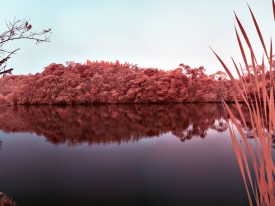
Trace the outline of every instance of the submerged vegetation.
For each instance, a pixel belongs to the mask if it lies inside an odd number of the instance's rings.
[[[233,59],[234,66],[239,76],[239,82],[234,78],[226,64],[223,61],[214,51],[214,53],[230,77],[234,87],[244,103],[249,113],[248,117],[244,116],[244,111],[237,100],[236,96],[234,95],[235,102],[238,109],[238,114],[241,118],[239,120],[226,103],[223,104],[232,121],[227,120],[234,149],[247,192],[250,205],[275,205],[275,170],[274,161],[272,157],[272,143],[275,133],[275,117],[274,94],[275,88],[273,64],[273,52],[272,39],[270,42],[270,52],[267,52],[267,47],[256,19],[252,11],[249,6],[249,10],[263,49],[263,56],[261,62],[257,61],[252,45],[241,22],[235,13],[238,29],[235,29],[238,42],[243,59],[244,64],[244,68],[249,74],[250,79],[254,82],[254,89],[250,90],[250,88],[246,78],[242,77],[240,71],[243,69],[237,65]],[[245,132],[248,128],[247,121],[249,120],[251,124],[251,135],[254,141],[248,141]],[[275,2],[272,2],[274,17],[275,20]],[[239,32],[239,30],[245,42],[245,44],[242,41]],[[250,60],[252,67],[249,67],[248,63]],[[245,50],[245,45],[248,49],[248,51]]]

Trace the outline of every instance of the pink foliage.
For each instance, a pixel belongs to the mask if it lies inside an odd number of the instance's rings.
[[[92,62],[88,61],[84,64],[74,63],[70,62],[65,66],[61,64],[52,64],[46,67],[43,72],[33,75],[27,75],[9,76],[0,79],[0,104],[84,104],[107,103],[145,103],[190,102],[213,102],[220,101],[217,89],[217,82],[206,75],[202,75],[197,79],[189,78],[183,73],[181,68],[171,71],[164,71],[156,69],[142,69],[126,63],[125,64],[106,62]],[[231,96],[227,94],[231,85],[227,82],[222,85],[225,98]]]

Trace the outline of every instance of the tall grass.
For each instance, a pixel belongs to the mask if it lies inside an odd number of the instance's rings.
[[[229,68],[218,55],[214,50],[212,50],[229,76],[235,89],[234,98],[240,120],[234,115],[227,103],[223,102],[224,107],[230,117],[231,121],[227,121],[234,150],[241,173],[247,193],[250,205],[275,205],[275,186],[274,182],[275,176],[275,170],[274,161],[272,157],[272,139],[274,138],[275,128],[274,84],[273,50],[272,41],[271,39],[269,45],[269,52],[261,31],[254,14],[250,7],[248,6],[255,28],[263,49],[263,55],[260,61],[256,58],[252,44],[240,20],[235,13],[236,22],[235,31],[243,62],[238,65],[232,57],[233,66],[239,77],[235,79]],[[249,112],[249,120],[251,124],[249,129],[244,116],[244,111],[238,101],[243,101]],[[247,130],[251,130],[253,137],[253,141],[248,141],[246,134]],[[273,15],[275,21],[275,2],[272,0]],[[244,75],[246,70],[247,76]]]

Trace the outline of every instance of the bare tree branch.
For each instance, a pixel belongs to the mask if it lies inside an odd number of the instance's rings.
[[[24,19],[23,20],[14,18],[14,20],[10,22],[6,22],[6,31],[2,32],[0,35],[0,70],[2,74],[4,69],[4,72],[6,67],[7,62],[11,57],[11,56],[17,52],[20,48],[15,49],[11,51],[10,49],[5,48],[8,44],[9,42],[17,40],[31,40],[36,42],[36,44],[50,41],[51,31],[51,29],[44,29],[41,31],[33,31],[32,23],[31,25],[28,20]]]

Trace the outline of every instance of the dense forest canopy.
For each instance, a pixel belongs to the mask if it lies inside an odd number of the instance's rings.
[[[59,64],[52,64],[46,67],[42,73],[38,73],[34,75],[12,75],[0,79],[0,102],[3,104],[84,104],[107,103],[141,103],[194,102],[218,102],[224,99],[227,101],[232,101],[232,87],[224,72],[219,71],[211,75],[206,75],[204,67],[192,68],[188,65],[180,64],[178,68],[170,71],[165,71],[153,68],[142,68],[128,63],[110,62],[88,61],[84,64],[69,62],[65,65]]]

